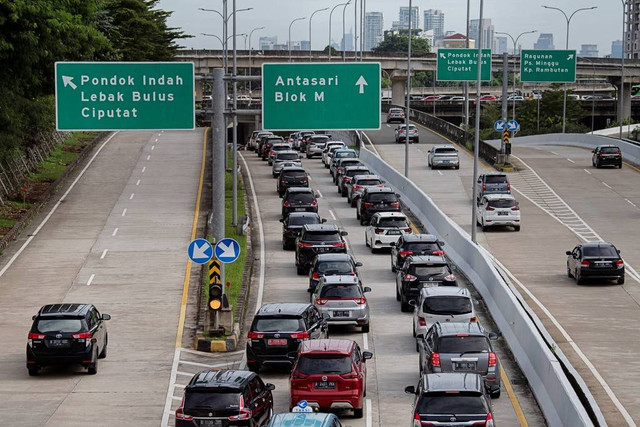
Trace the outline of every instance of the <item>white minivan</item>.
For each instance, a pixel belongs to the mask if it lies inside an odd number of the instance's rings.
[[[513,196],[509,194],[487,194],[482,197],[478,203],[478,208],[476,211],[476,222],[485,232],[489,227],[500,226],[509,226],[513,227],[515,231],[520,231],[520,222],[521,218],[519,204]]]

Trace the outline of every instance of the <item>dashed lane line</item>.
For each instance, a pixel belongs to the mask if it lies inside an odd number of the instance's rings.
[[[112,233],[112,236],[115,237],[117,235],[119,228],[116,227],[116,229],[115,227]]]
[[[92,283],[95,277],[95,274],[91,274],[91,275],[88,280],[86,284],[88,286],[90,286]]]
[[[100,259],[104,259],[105,258],[108,251],[108,249],[104,249],[100,257]]]

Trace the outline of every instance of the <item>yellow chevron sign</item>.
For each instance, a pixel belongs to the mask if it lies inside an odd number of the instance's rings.
[[[209,284],[221,284],[221,262],[216,259],[212,259],[209,263]]]

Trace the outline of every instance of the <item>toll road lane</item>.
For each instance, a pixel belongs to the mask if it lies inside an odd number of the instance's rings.
[[[635,334],[635,326],[640,320],[640,309],[638,305],[637,286],[633,280],[624,286],[595,284],[578,288],[574,280],[566,277],[566,251],[573,248],[580,240],[569,228],[519,194],[515,185],[514,197],[519,200],[522,218],[522,230],[516,233],[509,229],[498,229],[485,232],[477,231],[477,242],[487,249],[526,286],[555,319],[550,318],[533,300],[528,299],[529,304],[545,323],[549,331],[588,385],[610,425],[626,425],[631,418],[640,420],[640,406],[631,385],[640,381],[640,371],[627,368],[637,363],[635,355],[640,352],[640,343],[626,341]],[[471,156],[460,147],[460,170],[442,170],[443,176],[428,168],[426,154],[430,145],[410,145],[410,178],[425,191],[446,214],[466,231],[470,232],[471,223],[472,175],[473,162]],[[392,129],[383,127],[380,132],[366,132],[382,157],[398,170],[404,170],[404,148],[393,144]],[[450,143],[419,125],[422,140],[439,144]],[[563,167],[575,167],[565,158],[571,158],[577,161],[579,157],[551,153]],[[565,181],[579,181],[589,177],[581,166],[577,171],[583,173]],[[584,198],[599,198],[600,194],[591,192],[584,194]],[[599,204],[593,215],[603,214],[604,204]],[[625,228],[629,235],[634,235],[630,228]],[[554,325],[556,320],[563,330]],[[602,191],[611,192],[602,185]],[[603,348],[608,350],[603,358]],[[631,415],[623,415],[627,410]]]
[[[412,314],[401,313],[399,305],[395,300],[395,276],[390,270],[389,253],[372,254],[364,242],[364,229],[356,219],[354,209],[350,208],[345,199],[336,194],[336,188],[326,170],[318,160],[303,160],[303,166],[311,175],[313,188],[320,191],[324,197],[319,199],[320,216],[348,231],[347,237],[350,253],[363,265],[359,270],[364,286],[369,286],[374,290],[367,295],[371,310],[371,333],[361,334],[358,329],[349,327],[331,328],[331,337],[357,340],[361,347],[374,351],[375,357],[368,363],[367,396],[372,402],[372,414],[366,412],[363,420],[350,419],[349,415],[340,418],[346,423],[356,426],[366,425],[367,418],[371,415],[372,425],[393,426],[410,421],[412,398],[403,393],[404,386],[417,384],[419,374],[418,357],[412,332]],[[258,198],[265,231],[266,249],[268,254],[264,302],[306,302],[310,299],[307,292],[308,276],[297,276],[294,264],[294,252],[281,250],[280,202],[275,191],[275,185],[268,168],[259,160],[250,155],[245,157],[251,172]],[[538,425],[544,424],[530,391],[505,347],[501,344],[498,352],[509,377],[514,379],[516,391],[527,417]],[[276,412],[288,410],[289,388],[288,372],[269,370],[260,372],[265,381],[273,382],[276,386],[274,395]],[[507,393],[503,393],[501,398],[493,401],[494,409],[498,422],[506,425],[518,425],[518,419]],[[488,329],[494,330],[486,313],[481,313],[481,320]]]

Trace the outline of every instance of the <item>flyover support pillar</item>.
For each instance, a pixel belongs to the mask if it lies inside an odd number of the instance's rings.
[[[195,88],[194,86],[195,94],[195,100],[200,103],[203,99],[203,95],[204,81],[202,80],[195,80]]]
[[[405,104],[406,89],[407,77],[407,70],[394,70],[390,75],[390,79],[392,83],[392,104],[395,105],[401,106]]]

